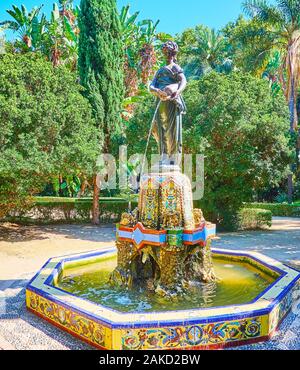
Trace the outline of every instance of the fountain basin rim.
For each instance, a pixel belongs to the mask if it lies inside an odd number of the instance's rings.
[[[249,259],[279,275],[275,282],[271,284],[258,296],[251,302],[243,304],[238,304],[220,307],[205,308],[201,308],[190,310],[182,310],[159,312],[133,313],[124,313],[92,302],[79,297],[53,286],[53,282],[67,263],[78,261],[93,259],[101,256],[106,257],[112,256],[116,254],[116,248],[112,248],[97,251],[55,258],[50,259],[42,268],[38,274],[31,280],[26,289],[64,307],[72,309],[100,322],[105,325],[112,327],[124,328],[129,327],[143,327],[146,325],[156,326],[165,325],[180,325],[188,323],[191,324],[196,323],[220,322],[225,320],[241,319],[245,317],[255,317],[269,314],[280,302],[293,287],[300,278],[300,272],[297,271],[273,259],[256,252],[216,249],[212,249],[213,255],[218,255],[238,257]]]

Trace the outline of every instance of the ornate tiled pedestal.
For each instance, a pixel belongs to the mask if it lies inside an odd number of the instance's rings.
[[[204,221],[201,210],[194,210],[191,184],[188,178],[177,170],[152,173],[143,177],[141,183],[138,209],[131,214],[124,214],[120,224],[117,228],[118,267],[111,276],[111,283],[116,286],[133,289],[140,285],[161,295],[176,298],[177,294],[182,294],[188,286],[190,280],[209,282],[216,280],[211,259],[210,241],[216,232],[215,226]]]
[[[195,222],[193,212],[193,198],[191,184],[188,177],[179,172],[168,172],[166,173],[155,173],[144,176],[142,180],[139,198],[139,208],[140,222],[142,222],[144,226],[151,229],[170,228],[182,227],[187,230],[191,230],[195,229]]]

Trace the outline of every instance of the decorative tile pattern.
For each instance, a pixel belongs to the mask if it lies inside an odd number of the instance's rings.
[[[165,246],[167,239],[167,231],[161,231],[151,230],[145,229],[142,223],[138,223],[134,228],[129,228],[121,226],[117,226],[117,236],[118,240],[128,242],[135,244],[138,249],[140,249],[147,245],[156,246]]]
[[[191,184],[188,177],[181,173],[170,172],[161,174],[155,173],[144,175],[141,181],[139,200],[140,221],[148,228],[155,229],[165,216],[172,214],[177,214],[181,215],[180,220],[180,226],[184,226],[185,229],[194,229],[195,227],[193,212],[193,196]]]
[[[138,223],[135,227],[131,228],[118,225],[117,228],[117,236],[118,240],[133,243],[140,249],[146,246],[163,246],[167,243],[167,238],[170,238],[170,235],[173,235],[171,231],[163,231],[151,230],[144,228],[143,223]],[[216,235],[216,225],[203,222],[200,228],[193,230],[181,230],[179,233],[177,229],[176,239],[180,238],[184,245],[188,245],[192,246],[197,245],[201,245],[205,246],[207,241]]]
[[[262,328],[261,317],[246,319],[238,321],[224,322],[200,325],[186,326],[168,328],[132,330],[122,331],[122,350],[136,350],[179,349],[185,349],[199,347],[199,348],[220,345],[224,345],[229,342],[252,340],[262,335]]]
[[[145,226],[152,228],[156,228],[158,224],[159,216],[159,183],[154,180],[150,178],[145,181],[143,181],[143,185],[141,187],[139,199],[139,203],[141,220]]]
[[[33,312],[45,318],[63,329],[88,342],[102,348],[111,348],[111,330],[101,325],[95,320],[89,319],[82,315],[75,312],[71,309],[66,308],[51,301],[27,289],[26,294],[26,303],[28,308]]]
[[[193,230],[185,230],[183,234],[183,244],[186,245],[197,245],[202,243],[205,245],[208,239],[210,239],[216,236],[216,225],[204,222],[201,226],[200,228]]]

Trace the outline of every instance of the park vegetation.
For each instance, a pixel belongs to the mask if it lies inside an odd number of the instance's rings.
[[[1,148],[0,165],[0,217],[4,216],[10,210],[26,206],[31,196],[43,190],[46,183],[59,177],[70,176],[77,176],[81,173],[91,173],[98,154],[100,150],[98,130],[96,130],[89,103],[82,95],[82,89],[76,80],[76,75],[69,71],[65,67],[53,68],[51,63],[38,54],[6,54],[1,57],[0,68],[0,141]]]
[[[90,103],[99,135],[101,135],[101,145],[103,153],[111,153],[111,138],[117,135],[122,136],[122,129],[121,108],[124,97],[124,82],[123,61],[124,57],[121,32],[120,22],[114,0],[82,0],[79,21],[80,36],[79,39],[79,71],[80,81],[84,88],[84,93]],[[99,224],[99,195],[100,193],[99,174],[100,169],[95,168],[93,179],[93,187],[94,191],[93,196],[93,224]]]
[[[200,204],[207,218],[231,229],[239,222],[240,210],[245,202],[266,201],[295,202],[300,195],[299,164],[300,141],[298,128],[300,113],[299,85],[300,65],[300,1],[276,0],[273,6],[262,0],[246,0],[240,17],[220,30],[211,29],[201,24],[175,35],[158,32],[158,20],[140,20],[139,12],[131,12],[130,6],[123,7],[118,13],[115,0],[82,0],[79,8],[70,0],[59,0],[50,15],[45,15],[40,4],[29,11],[24,6],[8,9],[7,19],[0,20],[0,30],[14,31],[14,39],[5,41],[0,37],[0,69],[0,218],[31,206],[34,195],[43,195],[78,198],[93,197],[93,222],[98,223],[102,212],[100,195],[121,195],[99,192],[96,176],[98,154],[109,152],[116,155],[120,144],[127,144],[129,155],[144,152],[154,105],[147,88],[149,82],[162,63],[161,44],[168,39],[174,39],[180,46],[180,61],[189,80],[189,86],[185,93],[188,113],[184,121],[184,142],[185,154],[205,154],[205,195]],[[156,151],[156,143],[151,139],[149,153]]]

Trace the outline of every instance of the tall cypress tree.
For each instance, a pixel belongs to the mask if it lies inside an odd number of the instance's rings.
[[[121,39],[121,31],[117,9],[116,0],[81,0],[81,10],[79,20],[80,33],[79,42],[79,70],[81,83],[85,89],[85,93],[91,104],[96,122],[99,129],[102,140],[103,153],[110,153],[110,140],[113,135],[120,131],[121,125],[121,106],[124,96],[123,51],[123,47]],[[95,174],[94,182],[93,223],[99,223],[99,189],[97,185],[97,178]]]

